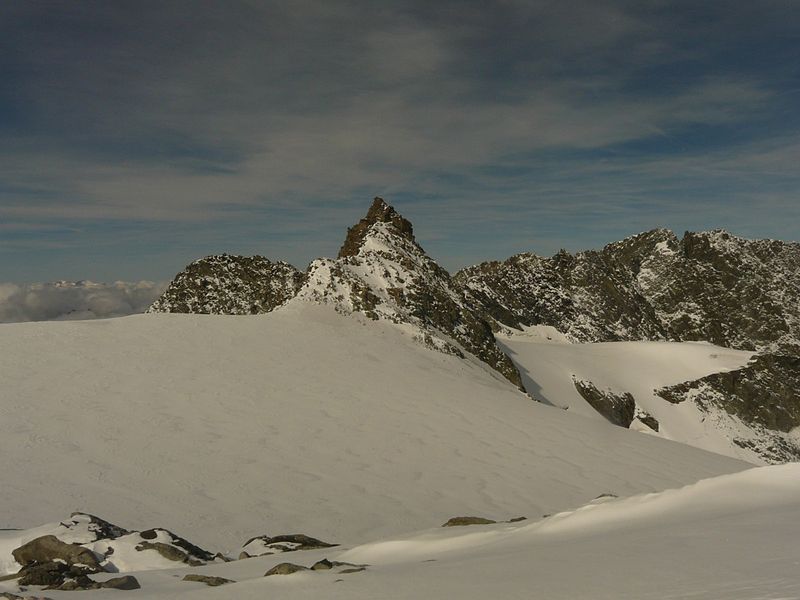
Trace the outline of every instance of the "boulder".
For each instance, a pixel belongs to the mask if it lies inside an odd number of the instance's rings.
[[[441,527],[465,526],[472,525],[495,524],[496,521],[480,517],[470,516],[460,516],[451,518],[445,523]]]
[[[137,579],[133,576],[129,575],[113,578],[100,583],[100,587],[106,589],[133,590],[141,587]]]
[[[327,559],[322,559],[312,565],[311,569],[316,571],[317,570],[329,570],[335,567],[333,563]]]
[[[183,579],[183,581],[188,581],[204,583],[209,586],[218,586],[230,583],[236,583],[232,580],[220,577],[203,575],[201,574],[187,574]]]
[[[13,558],[21,565],[50,563],[56,560],[64,561],[68,565],[83,565],[88,572],[101,572],[105,571],[92,551],[78,545],[65,543],[52,535],[47,535],[35,539],[12,551]]]
[[[264,577],[275,575],[287,575],[302,571],[310,570],[308,568],[303,566],[291,563],[285,562],[277,565],[265,573]]]

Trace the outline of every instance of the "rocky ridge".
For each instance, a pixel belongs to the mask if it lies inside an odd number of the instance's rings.
[[[343,314],[362,313],[373,320],[381,319],[412,327],[415,337],[430,347],[446,353],[462,356],[465,351],[473,354],[499,372],[517,386],[521,386],[520,376],[512,362],[497,345],[489,322],[469,305],[446,271],[430,258],[415,240],[411,224],[380,198],[375,198],[365,218],[350,229],[337,259],[318,259],[309,265],[306,282],[294,300],[326,304]]]
[[[292,299],[329,305],[342,314],[361,313],[372,319],[383,319],[413,328],[414,337],[430,347],[443,352],[463,357],[465,351],[473,354],[521,388],[521,381],[515,366],[497,345],[489,321],[470,307],[452,282],[449,274],[427,255],[414,238],[412,225],[382,199],[375,198],[365,217],[350,229],[336,260],[323,258],[312,261],[304,275],[285,262],[272,262],[260,256],[248,257],[227,255],[211,256],[193,262],[177,275],[163,295],[147,311],[210,314],[254,314],[268,312]]]
[[[290,264],[282,261],[273,262],[261,256],[249,257],[223,254],[209,256],[193,262],[177,275],[162,295],[149,307],[148,312],[219,314],[256,314],[269,312],[294,297],[302,284],[304,275]]]
[[[461,270],[453,276],[474,308],[492,318],[496,328],[551,325],[576,342],[639,340],[708,341],[717,345],[746,350],[779,350],[800,355],[800,244],[768,240],[746,240],[722,231],[686,233],[682,239],[666,229],[656,229],[610,244],[598,251],[584,251],[573,255],[563,251],[548,259],[524,253],[501,262],[491,261]]]
[[[720,230],[685,234],[681,240],[671,230],[655,229],[597,249],[573,254],[562,251],[547,259],[528,253],[463,269],[452,276],[427,255],[415,239],[412,224],[380,198],[375,198],[364,218],[350,228],[336,259],[318,258],[302,273],[285,262],[272,262],[262,257],[212,256],[190,263],[148,311],[247,314],[268,312],[288,302],[309,302],[328,305],[343,314],[361,314],[373,320],[386,320],[408,329],[413,337],[433,349],[461,357],[470,352],[521,388],[518,370],[496,343],[493,333],[504,328],[519,329],[535,325],[550,325],[574,342],[645,340],[704,341],[727,347],[800,357],[800,244],[768,240],[746,240]],[[586,400],[611,421],[627,428],[635,418],[657,432],[659,423],[628,399],[613,399],[587,382],[577,388]],[[773,379],[755,378],[746,397],[723,402],[725,390],[717,390],[716,410],[735,416],[755,410],[772,392]],[[784,449],[777,454],[757,451],[766,461],[791,454]],[[759,436],[770,427],[766,424],[747,422]],[[685,383],[694,390],[710,384],[705,380]],[[610,404],[625,406],[624,415]]]
[[[700,379],[660,389],[657,394],[672,403],[692,402],[704,413],[738,446],[751,450],[767,462],[774,463],[800,460],[800,437],[793,431],[800,427],[800,357],[775,354],[757,355],[747,366],[740,369],[710,375]]]

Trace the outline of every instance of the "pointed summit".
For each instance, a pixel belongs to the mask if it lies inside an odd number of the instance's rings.
[[[356,224],[348,229],[347,237],[338,254],[339,258],[357,255],[363,244],[370,227],[377,223],[385,223],[392,226],[396,233],[409,240],[414,241],[412,224],[404,218],[391,206],[379,197],[375,197],[365,217]]]
[[[473,355],[499,372],[513,383],[521,387],[520,375],[512,362],[497,345],[490,325],[483,317],[466,304],[460,292],[454,287],[448,272],[431,259],[414,239],[412,225],[381,198],[375,198],[366,216],[348,230],[347,237],[337,259],[318,259],[309,266],[305,283],[293,302],[310,302],[329,305],[342,314],[360,313],[372,319],[388,321],[400,325],[428,347],[448,354],[465,357],[465,352]]]

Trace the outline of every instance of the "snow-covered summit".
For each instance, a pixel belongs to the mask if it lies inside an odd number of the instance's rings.
[[[460,356],[465,352],[473,354],[519,386],[519,374],[511,361],[496,344],[491,327],[485,318],[469,306],[460,292],[453,284],[449,274],[430,257],[415,240],[411,224],[380,198],[376,198],[365,217],[350,229],[337,259],[318,259],[309,266],[306,279],[294,302],[312,302],[331,306],[341,314],[362,313],[373,320],[384,319],[410,329],[413,336],[434,349]]]

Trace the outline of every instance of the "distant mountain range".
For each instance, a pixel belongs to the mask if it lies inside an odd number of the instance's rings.
[[[735,430],[747,429],[752,434],[732,441],[753,448],[765,461],[776,462],[800,458],[800,443],[791,431],[800,425],[800,327],[800,243],[743,239],[721,230],[685,234],[682,239],[666,229],[656,229],[610,244],[598,251],[560,252],[549,259],[526,253],[501,261],[484,262],[451,275],[426,254],[414,237],[412,224],[379,197],[375,199],[364,218],[351,228],[337,258],[314,260],[304,273],[284,262],[272,262],[263,257],[211,256],[195,261],[179,274],[148,311],[220,314],[253,314],[269,312],[289,302],[309,302],[329,305],[342,314],[360,313],[371,319],[389,321],[410,330],[415,338],[430,347],[452,355],[473,354],[517,386],[523,387],[518,368],[498,345],[493,334],[541,326],[553,327],[570,341],[580,343],[645,340],[656,341],[703,341],[724,347],[759,352],[755,362],[740,370],[681,384],[660,394],[670,403],[694,402],[701,413],[714,409],[737,421]]]

